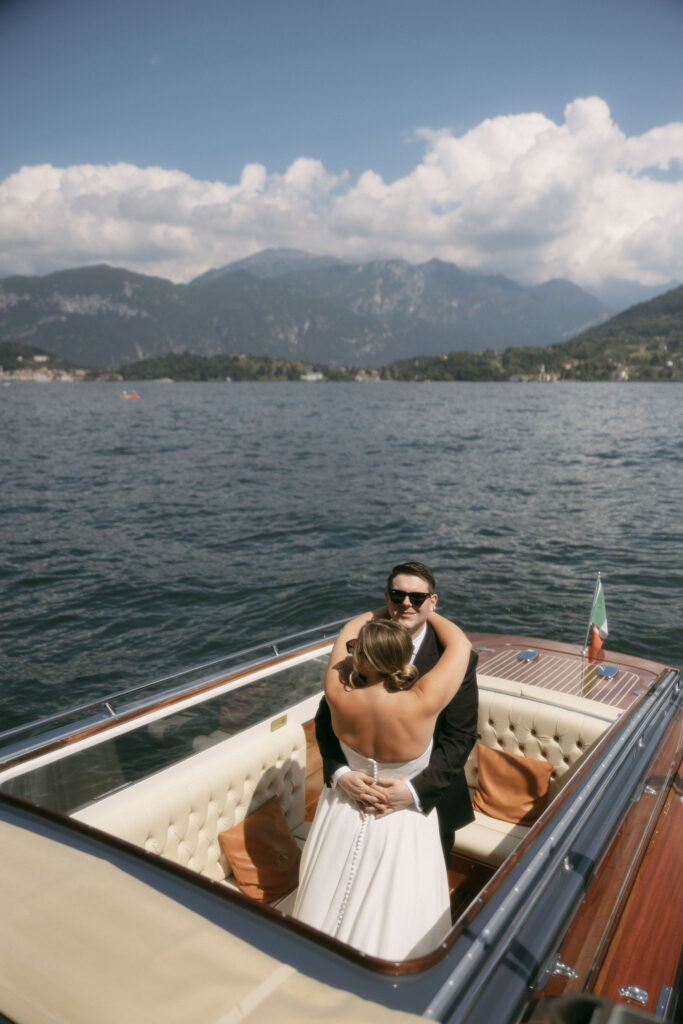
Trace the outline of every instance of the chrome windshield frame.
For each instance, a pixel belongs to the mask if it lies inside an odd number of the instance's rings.
[[[223,678],[228,671],[232,674],[256,669],[274,659],[292,655],[334,638],[346,619],[341,619],[245,648],[214,660],[181,669],[168,675],[134,685],[11,728],[0,732],[0,766],[15,757],[18,750],[30,750],[38,747],[49,738],[54,739],[56,733],[61,739],[95,723],[114,722],[133,709],[141,714],[162,702],[202,685],[209,686]],[[66,723],[61,730],[58,723]],[[125,702],[125,707],[116,707]],[[141,700],[131,700],[139,696]]]

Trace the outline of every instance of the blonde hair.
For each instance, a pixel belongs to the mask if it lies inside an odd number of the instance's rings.
[[[408,689],[418,676],[418,670],[411,662],[413,652],[410,634],[402,625],[391,620],[377,620],[365,623],[360,629],[354,650],[354,668],[350,675],[350,686],[357,687],[364,685],[356,668],[356,657],[364,658],[376,669],[384,682],[394,689]]]

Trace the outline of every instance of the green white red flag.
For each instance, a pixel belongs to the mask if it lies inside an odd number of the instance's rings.
[[[589,657],[596,657],[602,649],[603,643],[608,634],[608,628],[605,599],[600,577],[599,575],[593,601],[589,625],[590,641],[589,652],[588,650]]]

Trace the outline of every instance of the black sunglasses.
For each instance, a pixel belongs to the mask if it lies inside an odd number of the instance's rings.
[[[420,608],[426,599],[431,596],[429,593],[415,592],[407,592],[396,589],[388,589],[388,595],[392,603],[398,604],[402,604],[407,596],[411,604],[415,608]]]
[[[357,639],[353,638],[346,642],[346,649],[348,654],[352,654],[355,648],[357,643]]]

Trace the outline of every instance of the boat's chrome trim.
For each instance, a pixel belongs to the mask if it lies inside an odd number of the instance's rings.
[[[61,742],[83,733],[122,721],[133,713],[137,716],[196,692],[204,691],[228,681],[226,673],[232,673],[229,679],[282,659],[287,658],[332,640],[345,620],[337,620],[317,627],[238,651],[225,657],[181,670],[170,675],[120,690],[114,693],[14,727],[0,732],[0,767],[10,762],[19,751],[24,756],[38,751],[49,742]],[[60,729],[59,722],[65,723]]]
[[[655,1012],[655,1016],[659,1019],[665,1019],[668,1013],[674,989],[671,986],[663,985],[660,990],[657,1004]]]
[[[456,965],[423,1015],[453,1024],[496,1019],[497,1008],[506,1005],[511,1020],[521,1011],[531,990],[542,978],[586,889],[647,771],[648,766],[678,708],[677,673],[669,672],[654,691],[649,693],[632,712],[614,723],[611,744],[600,743],[600,761],[573,791],[564,805],[539,830],[534,843],[529,842],[502,884],[495,886],[495,895],[481,902],[477,912],[467,918],[447,958]],[[636,741],[641,738],[645,741],[641,748]]]

